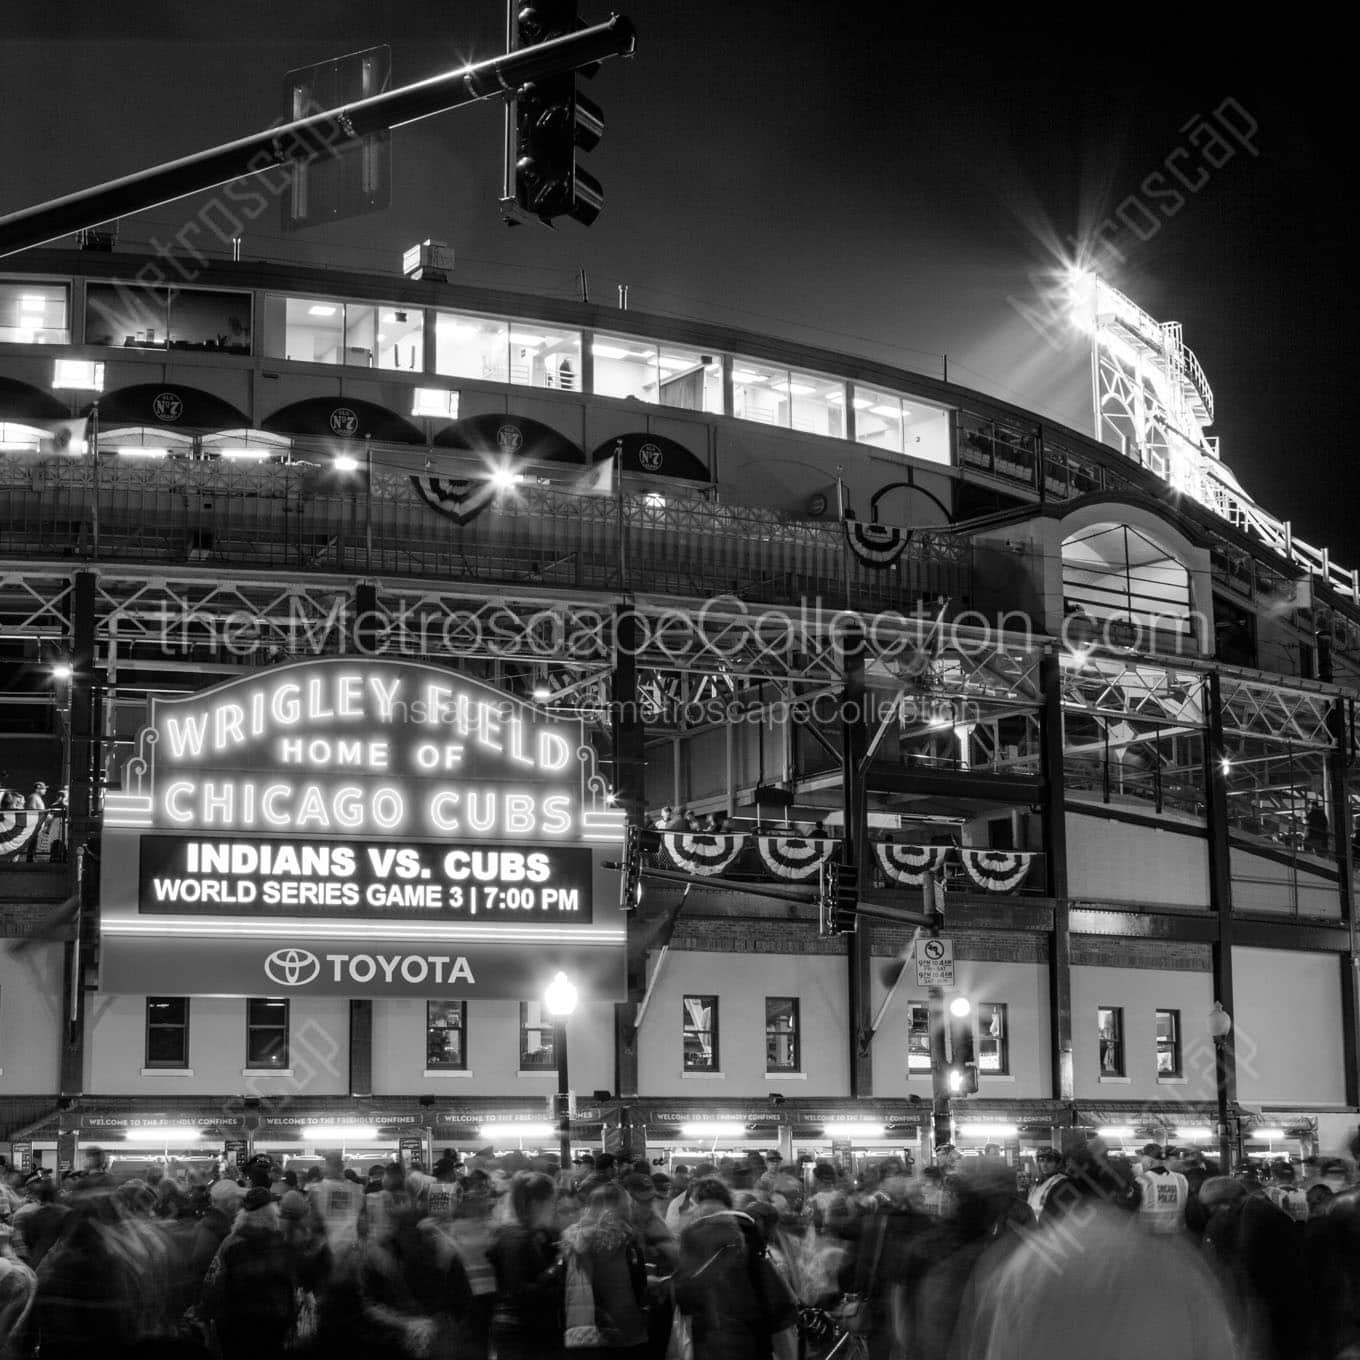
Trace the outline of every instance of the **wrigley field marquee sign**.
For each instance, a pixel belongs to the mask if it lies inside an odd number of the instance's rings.
[[[101,989],[113,992],[231,995],[460,996],[519,998],[536,994],[559,967],[568,971],[586,994],[605,1000],[620,995],[625,934],[615,871],[602,867],[623,837],[623,814],[613,807],[580,723],[550,717],[534,706],[436,666],[392,660],[326,658],[273,668],[188,696],[151,699],[150,719],[105,806],[101,899]]]

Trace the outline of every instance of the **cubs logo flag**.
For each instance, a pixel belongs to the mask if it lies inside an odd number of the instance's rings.
[[[777,877],[795,881],[807,880],[815,876],[840,843],[830,838],[808,838],[793,836],[760,836],[755,839],[761,860],[770,873]]]
[[[920,886],[927,876],[937,874],[942,867],[952,847],[948,845],[932,846],[904,845],[887,842],[881,842],[874,845],[875,856],[887,879],[892,883]]]
[[[894,565],[904,553],[911,534],[911,530],[878,524],[864,524],[848,515],[843,522],[846,540],[856,559],[864,565],[876,569],[885,569]]]
[[[965,871],[973,883],[990,892],[1006,892],[1014,890],[1028,876],[1033,860],[1033,853],[997,850],[975,849],[961,846],[957,853]]]
[[[444,478],[440,477],[413,475],[411,480],[419,497],[431,508],[460,525],[465,525],[482,512],[495,498],[497,486],[489,479]]]
[[[744,839],[741,835],[725,835],[694,833],[663,833],[662,843],[671,861],[682,871],[703,877],[718,876],[734,862],[741,851]]]

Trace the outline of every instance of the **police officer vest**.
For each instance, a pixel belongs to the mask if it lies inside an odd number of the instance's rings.
[[[1189,1191],[1187,1179],[1179,1173],[1159,1169],[1147,1171],[1136,1177],[1140,1195],[1138,1219],[1141,1226],[1151,1234],[1168,1235],[1183,1231],[1185,1227],[1185,1212]]]

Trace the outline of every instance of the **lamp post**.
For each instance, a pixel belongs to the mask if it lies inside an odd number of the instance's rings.
[[[566,1022],[577,1006],[578,990],[563,971],[558,971],[544,993],[545,1008],[553,1021],[553,1049],[557,1074],[556,1117],[559,1137],[561,1170],[565,1172],[571,1164],[570,1138],[571,1134]]]
[[[1230,1064],[1232,1060],[1229,1044],[1233,1022],[1220,1001],[1215,1000],[1205,1023],[1215,1048],[1215,1073],[1221,1174],[1230,1176],[1235,1168],[1236,1158],[1235,1093],[1230,1093]]]

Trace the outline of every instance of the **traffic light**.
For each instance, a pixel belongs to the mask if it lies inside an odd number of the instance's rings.
[[[835,935],[855,932],[857,923],[857,868],[832,860],[822,866],[819,899],[819,928],[822,935]]]
[[[599,142],[603,132],[603,111],[577,90],[577,72],[540,78],[517,91],[514,167],[514,200],[520,210],[551,225],[554,218],[566,215],[589,227],[603,207],[603,190],[598,180],[576,165],[576,150],[591,151]],[[577,14],[576,0],[526,0],[516,15],[516,49],[531,46],[571,34],[584,26]]]
[[[978,1078],[971,1002],[965,997],[957,996],[950,1002],[948,1026],[950,1043],[949,1065],[947,1070],[948,1088],[950,1095],[969,1095],[978,1092]]]
[[[624,851],[620,868],[620,908],[626,912],[634,911],[640,906],[642,890],[641,879],[642,837],[637,826],[629,825],[625,829]]]
[[[946,893],[943,882],[934,873],[926,872],[922,877],[923,911],[924,916],[933,921],[933,929],[939,931],[945,928]]]

